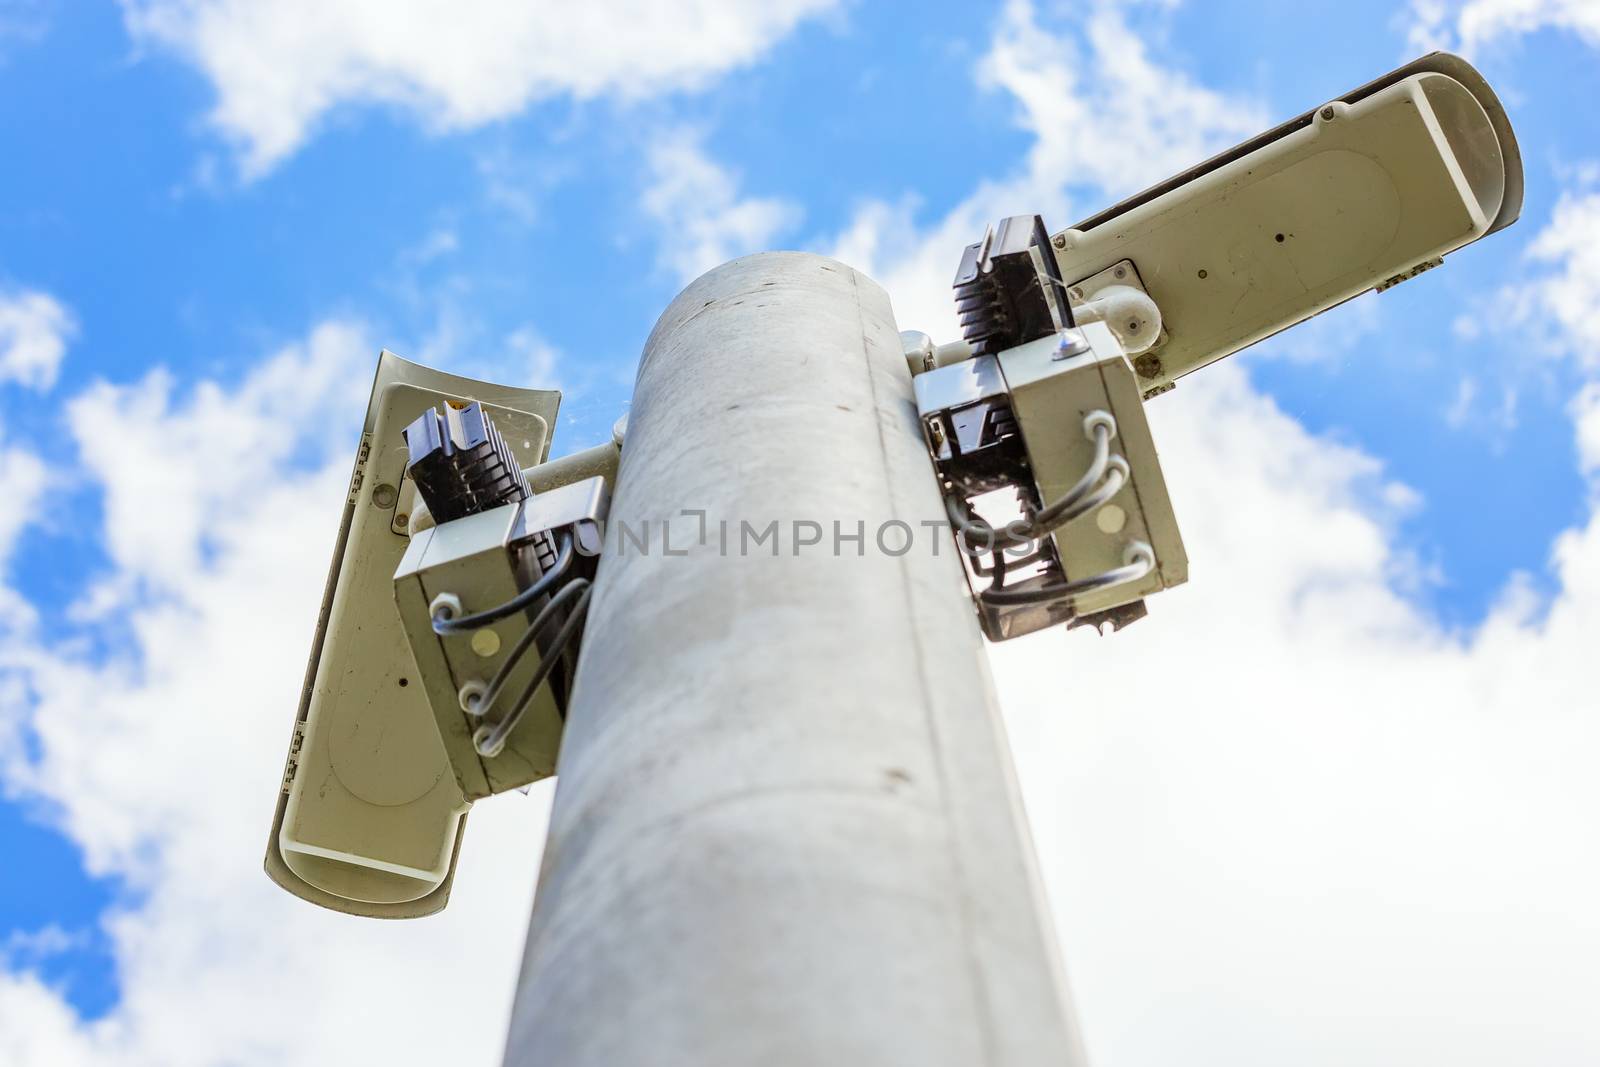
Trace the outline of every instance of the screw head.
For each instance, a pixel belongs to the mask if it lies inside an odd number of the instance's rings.
[[[397,498],[397,491],[395,487],[386,483],[382,483],[374,487],[372,498],[374,504],[381,508],[387,508],[393,505]]]
[[[1335,109],[1330,105],[1321,109],[1321,117],[1325,120],[1333,120],[1336,114]]]
[[[462,604],[459,598],[451,592],[439,593],[429,604],[429,617],[435,619],[441,618],[448,619],[457,618],[464,614]]]
[[[1064,234],[1055,236],[1052,242],[1054,247],[1059,250],[1064,250],[1067,246],[1067,240]]]
[[[1088,350],[1090,346],[1085,336],[1079,331],[1075,329],[1061,330],[1058,336],[1058,344],[1055,350],[1051,355],[1051,359],[1055,361],[1065,360]]]
[[[1113,270],[1114,277],[1121,279],[1126,276],[1126,269],[1119,266]]]

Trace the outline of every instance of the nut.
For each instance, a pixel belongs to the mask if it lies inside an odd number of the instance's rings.
[[[449,619],[460,617],[463,613],[463,608],[459,597],[452,593],[446,592],[437,595],[429,605],[429,617],[436,619],[440,618]]]
[[[1161,365],[1159,357],[1147,353],[1136,358],[1133,362],[1134,368],[1140,377],[1148,379],[1157,377],[1161,372]]]
[[[471,679],[462,685],[458,693],[458,702],[461,709],[464,713],[476,716],[482,713],[482,698],[487,692],[487,685],[480,679]]]

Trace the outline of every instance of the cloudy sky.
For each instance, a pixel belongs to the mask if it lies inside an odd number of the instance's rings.
[[[1037,211],[1055,228],[1438,45],[1470,55],[1501,93],[1520,135],[1528,176],[1523,221],[1427,273],[1189,378],[1149,409],[1191,560],[1192,583],[1152,602],[1152,618],[1117,636],[1047,633],[994,650],[995,668],[1084,1029],[1099,1067],[1600,1063],[1600,706],[1591,684],[1600,617],[1600,5],[1593,0],[1421,0],[868,4],[865,0],[671,0],[550,5],[383,0],[0,0],[0,1065],[495,1064],[551,793],[549,783],[477,807],[449,911],[425,922],[375,924],[322,912],[271,887],[259,862],[368,382],[379,347],[473,376],[565,390],[557,452],[597,443],[626,406],[636,357],[654,318],[687,279],[734,254],[781,246],[833,253],[886,283],[903,327],[953,337],[948,285],[961,249],[998,216]]]

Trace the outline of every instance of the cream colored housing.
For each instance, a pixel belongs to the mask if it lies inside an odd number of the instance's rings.
[[[1132,260],[1143,288],[1159,307],[1166,331],[1157,345],[1134,362],[1147,395],[1165,390],[1175,379],[1372,288],[1381,290],[1437,265],[1444,255],[1516,220],[1523,200],[1520,152],[1502,106],[1480,74],[1459,57],[1437,52],[1267,132],[1054,236],[1061,278],[1072,287],[1123,260]]]
[[[545,459],[560,393],[493,386],[418,366],[385,351],[380,359],[325,592],[266,856],[266,872],[283,888],[317,904],[343,911],[386,917],[408,917],[440,910],[446,903],[467,803],[451,768],[395,606],[394,575],[408,544],[407,450],[401,430],[424,411],[446,399],[479,399],[490,411],[520,463],[531,466]]]

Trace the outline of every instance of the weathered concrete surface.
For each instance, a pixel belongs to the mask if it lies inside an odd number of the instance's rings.
[[[560,763],[557,794],[505,1062],[516,1067],[695,1067],[1071,1065],[1082,1061],[974,619],[914,414],[910,383],[887,295],[869,279],[827,258],[766,253],[723,265],[690,285],[661,316],[642,362],[613,503],[612,539],[602,564]],[[910,551],[893,556],[875,544],[877,530],[893,519],[915,532]],[[758,532],[778,520],[780,538],[740,552],[741,520]],[[617,541],[617,522],[639,533],[649,521],[649,553]],[[863,522],[866,542],[833,551],[833,522],[848,536]],[[795,547],[813,532],[795,521],[820,524],[822,544]],[[889,551],[906,542],[900,527],[886,527]],[[726,555],[718,523],[729,523]]]

